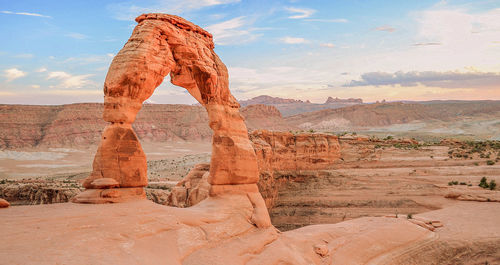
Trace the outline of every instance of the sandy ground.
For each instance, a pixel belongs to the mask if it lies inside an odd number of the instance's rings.
[[[92,163],[97,147],[91,147],[87,149],[56,148],[40,149],[0,150],[0,179],[16,179],[55,176],[63,177],[71,175],[86,174],[92,170]],[[198,157],[207,157],[211,152],[211,142],[178,142],[156,143],[144,142],[142,145],[147,157],[148,161],[157,160],[167,160],[172,159],[180,168],[185,162],[189,167],[200,160],[205,161],[207,158],[199,159]],[[190,156],[197,155],[193,158]]]

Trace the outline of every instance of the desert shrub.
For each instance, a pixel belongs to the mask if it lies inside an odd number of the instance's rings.
[[[467,185],[467,183],[463,182],[458,183],[461,185]]]
[[[478,186],[487,189],[485,188],[489,188],[489,184],[487,183],[487,179],[488,178],[484,177],[480,180],[480,182]]]
[[[488,165],[493,165],[496,163],[494,161],[490,160],[489,160],[485,163]]]
[[[413,215],[412,217],[412,213],[408,213],[410,214],[407,214],[407,219],[412,219]]]
[[[478,162],[474,162],[475,167],[476,166],[479,166],[479,163]]]
[[[381,148],[382,146],[380,144],[376,144],[374,148],[377,149]]]
[[[496,188],[496,184],[495,180],[491,180],[489,184],[489,188],[490,190],[494,190]]]
[[[389,136],[386,137],[382,140],[390,140],[394,139],[394,137],[389,135]]]
[[[448,182],[448,185],[450,186],[454,185],[458,185],[460,183],[457,181],[452,181]]]

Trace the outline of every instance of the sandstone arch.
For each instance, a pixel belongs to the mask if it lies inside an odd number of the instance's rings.
[[[209,181],[212,187],[209,195],[214,196],[236,193],[246,193],[254,206],[254,222],[259,226],[269,226],[270,222],[265,206],[256,184],[259,178],[256,156],[248,137],[246,125],[239,111],[239,104],[229,91],[229,86],[227,69],[214,51],[212,35],[196,25],[179,17],[165,14],[143,14],[135,19],[138,23],[128,41],[112,61],[104,85],[104,120],[111,123],[105,128],[93,165],[93,172],[84,182],[84,186],[87,190],[75,198],[75,202],[94,203],[115,202],[145,197],[143,187],[147,185],[147,171],[146,158],[136,135],[131,126],[144,101],[149,98],[169,72],[173,84],[186,88],[197,101],[206,108],[209,118],[209,125],[213,131],[212,152]]]

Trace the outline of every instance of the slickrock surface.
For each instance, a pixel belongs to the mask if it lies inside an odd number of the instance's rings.
[[[367,217],[334,224],[315,225],[281,233],[272,228],[259,229],[250,223],[253,207],[246,195],[226,195],[215,198],[210,198],[191,208],[172,208],[145,201],[95,205],[70,203],[49,205],[9,207],[0,211],[2,226],[0,237],[9,244],[0,244],[1,264],[208,264],[449,264],[485,264],[497,264],[500,260],[500,228],[497,222],[500,212],[500,203],[461,202],[455,206],[414,216],[418,218],[441,221],[443,225],[432,232],[403,218]]]
[[[393,218],[366,218],[335,225],[313,226],[285,233],[279,233],[274,228],[258,229],[249,222],[254,207],[245,195],[228,195],[209,199],[196,206],[185,209],[166,207],[147,201],[140,201],[118,204],[90,205],[72,203],[40,206],[29,206],[29,211],[23,206],[6,209],[0,212],[0,217],[3,222],[0,237],[10,244],[0,244],[3,264],[89,264],[239,264],[274,264],[282,262],[295,264],[364,264],[396,249],[435,238],[433,233],[405,220]],[[323,250],[317,251],[319,245]]]

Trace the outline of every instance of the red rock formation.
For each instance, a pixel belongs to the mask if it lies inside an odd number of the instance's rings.
[[[271,132],[263,130],[258,130],[249,134],[258,158],[260,171],[291,170],[309,170],[326,169],[337,161],[340,157],[340,149],[338,137],[334,135],[324,134],[312,134],[308,133],[300,134],[294,134],[287,132]]]
[[[239,114],[239,104],[229,91],[228,70],[213,50],[214,46],[211,34],[199,27],[177,16],[162,14],[143,14],[135,19],[138,23],[129,40],[113,60],[106,77],[104,88],[105,99],[103,119],[110,123],[105,130],[93,164],[93,171],[83,184],[88,190],[75,198],[76,202],[99,202],[122,201],[124,197],[145,197],[143,187],[147,185],[146,164],[146,157],[131,126],[144,101],[150,97],[154,91],[162,82],[165,76],[170,73],[172,83],[185,88],[207,110],[210,128],[214,131],[212,157],[208,181],[212,186],[209,195],[214,196],[233,193],[247,193],[248,198],[255,207],[253,222],[260,227],[271,225],[266,209],[258,210],[264,203],[256,184],[259,178],[256,156],[249,139],[243,117]],[[99,178],[112,178],[119,182],[120,189],[97,189],[93,181]]]
[[[245,117],[245,121],[248,128],[251,131],[259,129],[273,130],[277,130],[286,131],[294,128],[288,125],[284,120],[281,113],[276,107],[268,105],[256,104],[258,105],[250,105],[245,107],[241,109],[241,114]]]
[[[10,203],[4,199],[1,199],[0,197],[0,208],[6,208],[10,206]]]
[[[262,130],[252,132],[249,136],[257,155],[257,160],[260,174],[259,187],[268,209],[272,207],[278,195],[278,187],[282,184],[273,176],[276,171],[292,171],[330,169],[339,159],[341,154],[339,142],[337,136],[324,134],[315,134],[307,133],[295,135],[291,133],[283,132],[271,132]],[[173,206],[182,207],[186,207],[194,205],[209,196],[205,191],[209,189],[210,185],[205,178],[209,168],[209,164],[199,164],[194,167],[182,181],[181,181],[173,188],[169,198],[168,204]]]

